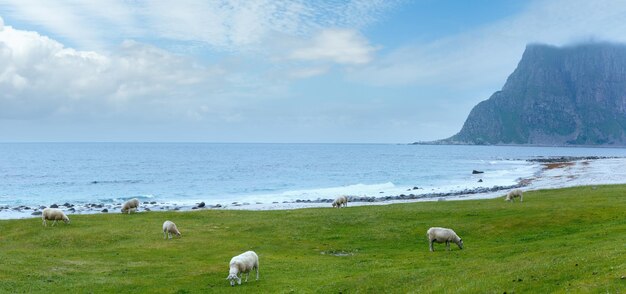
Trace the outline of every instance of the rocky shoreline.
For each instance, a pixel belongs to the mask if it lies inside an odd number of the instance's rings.
[[[597,156],[562,156],[558,157],[540,157],[528,159],[526,161],[530,162],[545,163],[561,163],[578,161],[585,160],[613,159],[620,158],[623,158],[621,157],[617,157]]]
[[[541,175],[537,175],[530,179],[519,179],[517,184],[506,186],[481,187],[460,189],[455,191],[441,192],[419,193],[423,189],[416,186],[406,192],[418,192],[395,195],[383,196],[348,196],[351,203],[358,205],[367,205],[417,201],[440,201],[452,198],[478,198],[487,195],[494,197],[501,191],[525,187],[532,188],[533,182]],[[334,198],[319,198],[317,199],[299,199],[292,201],[287,201],[266,203],[256,202],[252,203],[246,202],[233,202],[229,204],[218,203],[211,205],[200,202],[193,205],[152,201],[145,201],[141,203],[139,211],[184,211],[214,209],[289,209],[309,207],[324,207],[333,202]],[[46,207],[59,208],[70,214],[120,213],[122,203],[66,203],[59,204],[28,206],[24,205],[14,206],[0,206],[0,219],[5,219],[35,217],[39,216]],[[546,157],[527,159],[527,161],[541,164],[570,163],[594,161],[606,159],[623,159],[625,158],[611,157],[587,156],[581,157],[563,156],[561,157]]]
[[[379,203],[406,200],[435,199],[440,200],[445,200],[445,197],[477,194],[495,192],[528,186],[528,181],[521,181],[517,184],[508,186],[481,187],[448,192],[438,193],[437,192],[421,194],[402,194],[398,195],[377,197],[373,196],[348,196],[351,203]],[[24,217],[35,217],[42,214],[42,210],[48,207],[53,208],[59,208],[70,214],[121,213],[121,209],[122,203],[109,204],[99,203],[76,204],[68,203],[58,204],[31,206],[22,205],[16,206],[0,206],[0,215],[9,212],[13,214],[18,214]],[[206,205],[204,201],[193,205],[180,205],[176,203],[170,203],[151,201],[141,202],[139,211],[184,211],[195,210],[241,208],[248,206],[259,205],[265,204],[261,202],[250,203],[248,202],[233,202],[229,204],[222,204]],[[272,202],[271,205],[308,204],[328,204],[333,202],[334,198],[314,199],[299,199],[292,201]],[[420,188],[415,187],[416,190]]]

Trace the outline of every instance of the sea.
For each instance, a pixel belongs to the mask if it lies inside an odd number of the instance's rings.
[[[266,203],[270,202],[325,199],[341,195],[379,197],[415,191],[452,192],[469,188],[515,185],[521,179],[531,177],[542,168],[539,164],[528,159],[544,157],[579,156],[626,157],[626,148],[574,148],[552,147],[431,145],[383,144],[257,144],[203,143],[0,143],[0,205],[49,205],[53,203],[117,203],[131,198],[162,203],[194,204],[201,201],[210,204],[241,202]],[[473,174],[473,169],[485,173]]]

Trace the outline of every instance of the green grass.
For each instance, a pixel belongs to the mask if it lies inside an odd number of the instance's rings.
[[[144,212],[132,215],[108,214],[71,216],[72,224],[43,227],[40,219],[0,221],[0,293],[99,293],[103,292],[192,293],[216,292],[279,293],[359,293],[407,292],[528,293],[569,292],[626,293],[626,261],[626,185],[583,187],[525,193],[523,203],[506,203],[502,198],[489,200],[432,202],[361,207],[308,209],[285,211],[242,211]],[[255,250],[260,257],[260,278],[231,289],[226,279],[230,257],[247,250]],[[431,226],[452,227],[464,240],[465,248],[461,251],[454,244],[448,253],[443,244],[435,244],[435,252],[429,252],[425,232]],[[163,220],[174,220],[183,234],[183,238],[165,241],[160,230]]]

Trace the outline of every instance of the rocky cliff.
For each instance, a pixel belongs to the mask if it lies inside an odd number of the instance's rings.
[[[556,47],[544,45],[528,45],[515,71],[510,75],[501,91],[496,92],[487,100],[481,102],[473,108],[459,133],[437,143],[454,144],[525,144],[548,145],[626,145],[626,45],[597,43],[563,47]]]

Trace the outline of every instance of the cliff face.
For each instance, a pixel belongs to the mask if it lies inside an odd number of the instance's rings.
[[[487,100],[481,102],[473,108],[459,133],[438,143],[477,144],[520,144],[575,145],[626,145],[626,46],[611,44],[588,44],[561,48],[543,45],[528,45],[516,69],[508,78],[502,90],[495,93]]]

